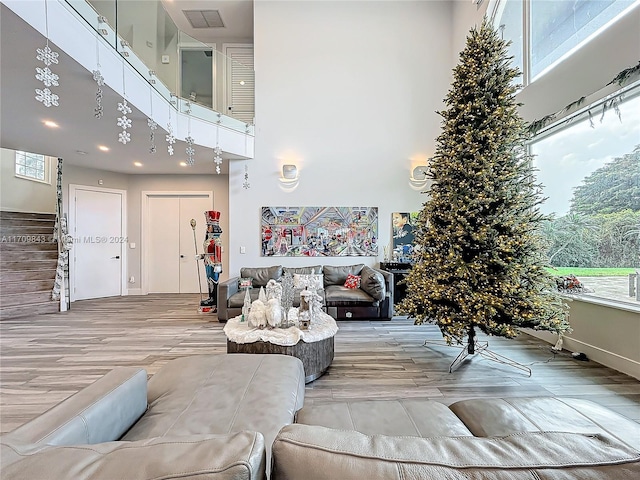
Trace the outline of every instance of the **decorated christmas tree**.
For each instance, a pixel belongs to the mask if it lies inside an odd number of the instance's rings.
[[[406,277],[407,295],[397,307],[398,312],[414,319],[416,324],[433,323],[438,325],[447,344],[466,344],[468,353],[474,353],[476,328],[490,335],[515,337],[522,326],[562,334],[569,330],[567,309],[557,291],[554,279],[545,269],[544,249],[539,231],[545,218],[537,208],[542,200],[526,148],[527,129],[517,110],[513,80],[519,75],[518,69],[510,65],[506,42],[500,39],[486,19],[480,28],[472,28],[453,74],[453,83],[445,99],[446,109],[439,114],[443,117],[443,129],[437,140],[435,154],[430,163],[429,175],[433,183],[418,218],[415,243],[417,247],[416,262]]]

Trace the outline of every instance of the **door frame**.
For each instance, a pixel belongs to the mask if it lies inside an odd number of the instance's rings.
[[[149,274],[147,266],[149,265],[150,260],[148,257],[150,249],[149,220],[150,216],[149,211],[149,198],[157,196],[190,197],[203,196],[208,196],[211,201],[212,208],[214,208],[214,198],[213,191],[142,191],[141,210],[141,243],[143,250],[140,260],[141,264],[142,283],[141,287],[143,295],[149,295]]]
[[[121,235],[128,238],[127,229],[127,205],[126,190],[115,189],[75,184],[69,184],[69,200],[68,223],[69,233],[73,236],[76,226],[76,209],[77,205],[76,198],[76,191],[81,190],[100,193],[120,194],[122,199],[120,217],[121,215]],[[120,285],[120,296],[128,296],[127,281],[128,264],[127,257],[127,252],[128,242],[118,242],[120,246],[120,254],[122,262]],[[69,260],[70,276],[69,274],[70,302],[76,301],[75,294],[75,274],[76,262],[75,253],[72,248]],[[74,236],[74,243],[77,239]]]

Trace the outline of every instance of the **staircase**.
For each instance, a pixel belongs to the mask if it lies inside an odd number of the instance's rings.
[[[25,213],[1,211],[0,216],[0,320],[46,313],[54,313],[59,311],[59,301],[51,300],[51,292],[54,284],[58,253],[57,242],[53,241],[53,232],[56,214]]]

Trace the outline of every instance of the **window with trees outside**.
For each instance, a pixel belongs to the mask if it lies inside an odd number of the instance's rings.
[[[552,127],[535,139],[531,146],[538,179],[543,186],[543,196],[547,198],[541,207],[542,212],[551,216],[543,231],[548,248],[548,257],[555,274],[561,276],[575,276],[579,282],[577,291],[582,295],[628,303],[640,307],[637,297],[632,291],[632,276],[640,271],[640,88],[635,88],[616,103],[610,101],[585,109],[573,117],[563,119],[562,125]]]
[[[495,28],[499,30],[504,40],[511,40],[510,53],[514,58],[513,63],[522,70],[525,76],[517,79],[525,85],[530,83],[550,69],[605,29],[617,19],[624,15],[640,2],[640,0],[566,0],[562,1],[534,0],[497,0],[490,10]]]
[[[49,162],[47,156],[21,151],[16,151],[15,156],[15,173],[17,177],[38,181],[46,183],[50,183],[49,172]]]

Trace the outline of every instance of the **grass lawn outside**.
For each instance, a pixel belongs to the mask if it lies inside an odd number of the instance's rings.
[[[593,268],[571,267],[548,267],[547,269],[552,275],[561,276],[575,275],[577,277],[591,277],[628,276],[628,274],[633,273],[640,269],[628,268]]]

